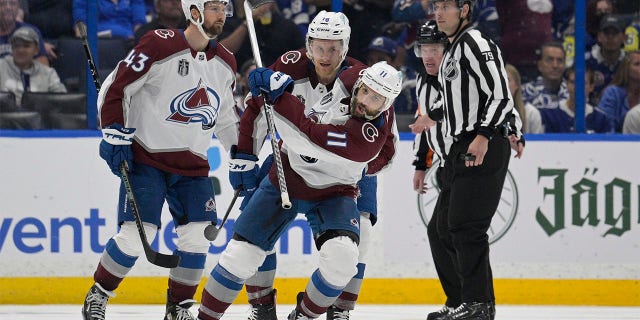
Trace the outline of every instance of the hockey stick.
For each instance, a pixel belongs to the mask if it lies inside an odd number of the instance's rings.
[[[266,102],[266,98],[265,101],[264,107],[268,128],[268,132],[270,139],[273,154],[276,165],[279,187],[281,194],[282,208],[286,209],[290,209],[292,205],[291,204],[288,193],[283,168],[282,161],[277,142],[275,132],[275,128],[273,111],[273,107]],[[252,10],[261,5],[273,1],[269,0],[254,0],[252,4],[248,0],[244,0],[245,17],[247,24],[248,31],[254,59],[257,67],[263,67],[262,61],[260,55],[252,14]]]
[[[164,268],[174,268],[178,266],[180,260],[180,256],[163,254],[154,250],[148,242],[137,204],[133,192],[128,173],[129,168],[126,161],[123,161],[119,167],[123,182],[132,210],[135,221],[147,260],[151,263]]]
[[[119,169],[132,210],[135,221],[147,260],[151,263],[161,267],[169,268],[173,268],[177,267],[180,260],[180,256],[163,254],[154,250],[148,242],[136,201],[133,193],[128,171],[128,166],[126,161],[124,161],[120,164]],[[87,32],[86,25],[82,22],[78,22],[76,25],[80,33],[85,52],[94,83],[99,94],[101,86],[100,80],[87,40]]]
[[[207,226],[204,231],[204,235],[206,239],[210,241],[214,241],[216,238],[218,234],[223,227],[229,215],[229,214],[237,199],[241,190],[242,189],[238,189],[234,191],[234,196],[225,214],[219,227],[218,228],[213,224]]]
[[[87,29],[86,25],[81,21],[76,22],[76,27],[79,31],[87,60],[93,80],[95,86],[98,94],[101,88],[101,83],[99,74],[96,66],[88,43],[87,36]]]

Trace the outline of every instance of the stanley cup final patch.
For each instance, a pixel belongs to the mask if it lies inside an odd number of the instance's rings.
[[[188,75],[189,71],[189,62],[185,59],[180,59],[178,63],[178,74],[183,77]]]

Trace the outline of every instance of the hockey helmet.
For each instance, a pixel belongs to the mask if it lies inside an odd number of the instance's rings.
[[[382,106],[377,112],[375,116],[367,114],[365,114],[365,118],[369,120],[375,119],[383,112],[389,109],[396,97],[400,94],[402,87],[402,72],[390,65],[385,61],[381,61],[364,70],[363,75],[359,78],[354,86],[353,96],[355,97],[359,89],[363,84],[384,97],[385,101]]]
[[[219,2],[225,5],[225,13],[227,17],[231,17],[233,14],[233,5],[227,0],[181,0],[183,12],[187,20],[196,25],[201,34],[206,38],[209,39],[211,38],[203,31],[202,25],[204,22],[204,7],[205,3],[210,2]],[[191,14],[191,7],[195,6],[199,13],[201,18],[198,21],[194,20]]]
[[[341,12],[329,12],[322,9],[314,18],[309,25],[306,37],[306,47],[308,54],[310,51],[310,40],[313,39],[336,40],[342,40],[342,50],[341,55],[343,60],[345,59],[348,49],[351,30],[347,16]]]
[[[438,29],[437,25],[435,20],[430,20],[423,24],[420,28],[419,33],[417,36],[416,43],[414,47],[414,52],[417,57],[421,57],[420,45],[425,44],[439,44],[448,45],[449,41],[447,35],[443,32]]]

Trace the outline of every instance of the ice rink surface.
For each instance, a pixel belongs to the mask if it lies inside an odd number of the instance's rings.
[[[580,306],[544,306],[498,305],[497,310],[496,320],[589,320],[593,319],[628,320],[640,320],[640,307],[602,307]],[[0,305],[0,320],[82,320],[80,313],[81,305]],[[358,305],[356,310],[351,313],[351,320],[425,320],[428,312],[437,310],[441,306],[429,305],[369,305]],[[117,305],[108,305],[106,317],[107,320],[163,320],[164,305]],[[249,309],[248,305],[232,305],[223,318],[223,320],[247,320]],[[278,305],[278,319],[284,320],[293,307],[292,305]],[[195,314],[198,309],[195,305],[191,310]],[[319,320],[325,320],[323,315]]]

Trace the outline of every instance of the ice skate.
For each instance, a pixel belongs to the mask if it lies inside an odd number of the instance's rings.
[[[349,310],[344,310],[332,305],[327,310],[327,314],[326,319],[329,320],[349,320]]]
[[[445,319],[448,320],[490,320],[491,307],[491,303],[487,302],[486,303],[480,302],[471,302],[469,303],[463,303],[449,314]]]
[[[275,300],[276,302],[276,290],[274,289],[269,295],[263,298],[261,298],[268,302],[263,303],[251,304],[251,312],[247,320],[277,320],[276,309]]]
[[[312,318],[310,318],[305,315],[300,311],[298,311],[297,306],[299,306],[303,298],[304,292],[299,292],[297,295],[297,303],[295,308],[289,315],[287,319],[288,320],[309,320]]]
[[[443,308],[437,311],[429,313],[426,320],[445,320],[446,318],[454,309],[449,307],[445,305]]]
[[[115,296],[115,294],[103,288],[98,283],[94,283],[94,284],[89,290],[85,298],[85,299],[82,311],[83,319],[86,320],[104,320],[105,316],[106,306],[109,298]]]
[[[192,299],[188,299],[178,303],[167,302],[166,310],[166,314],[164,320],[196,320],[190,312],[189,309],[196,301]]]

